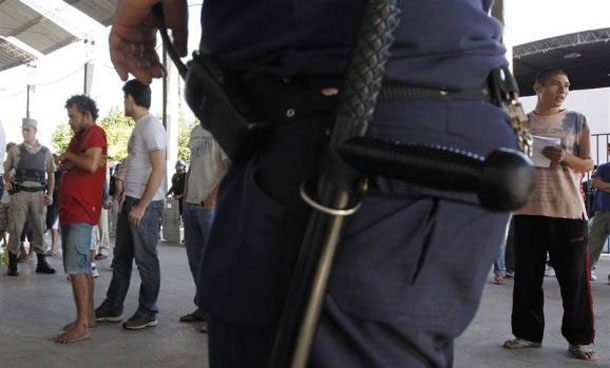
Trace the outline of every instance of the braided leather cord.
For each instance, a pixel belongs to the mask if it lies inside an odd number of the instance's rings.
[[[373,117],[377,100],[381,89],[387,63],[390,53],[390,48],[395,38],[394,31],[400,22],[400,0],[372,0],[365,7],[357,42],[353,49],[347,69],[344,87],[341,92],[341,96],[336,123],[331,141],[333,147],[350,137],[364,135],[369,124]]]

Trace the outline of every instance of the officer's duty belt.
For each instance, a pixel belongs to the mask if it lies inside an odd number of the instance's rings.
[[[378,102],[388,102],[404,100],[433,99],[468,100],[475,100],[492,101],[492,97],[487,82],[483,83],[477,87],[458,91],[452,91],[445,89],[430,88],[422,87],[412,86],[397,82],[388,82],[383,85],[380,93]]]
[[[324,95],[321,90],[329,88],[341,89],[342,79],[331,77],[287,78],[259,77],[244,83],[244,89],[251,100],[253,108],[260,114],[275,123],[288,122],[308,117],[316,113],[322,113],[335,112],[338,104],[339,95]],[[427,99],[438,100],[472,100],[487,101],[499,105],[491,96],[489,82],[485,81],[476,87],[459,91],[453,91],[437,88],[430,88],[413,86],[398,82],[386,82],[382,87],[378,101],[382,103],[395,101]]]
[[[19,191],[32,192],[37,192],[44,191],[45,189],[45,187],[28,187],[20,185],[19,185],[18,189]]]

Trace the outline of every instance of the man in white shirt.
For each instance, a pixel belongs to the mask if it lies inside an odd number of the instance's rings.
[[[151,101],[151,92],[150,87],[132,79],[123,86],[125,116],[133,118],[136,122],[128,144],[128,156],[118,179],[123,182],[117,195],[122,206],[118,217],[113,262],[113,276],[104,301],[95,311],[97,321],[120,322],[123,318],[123,305],[129,286],[134,258],[140,274],[141,280],[138,309],[132,317],[122,325],[126,329],[141,329],[158,325],[156,315],[158,311],[156,304],[160,285],[160,270],[156,247],[158,241],[163,208],[165,170],[166,132],[161,123],[149,113]]]

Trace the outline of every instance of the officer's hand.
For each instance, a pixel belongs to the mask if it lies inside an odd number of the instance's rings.
[[[141,219],[143,216],[146,209],[147,208],[137,205],[133,205],[135,206],[132,206],[128,217],[129,219],[130,224],[134,227],[138,227]]]
[[[164,72],[155,49],[156,43],[157,21],[152,11],[152,6],[157,3],[163,3],[164,17],[167,28],[172,30],[173,45],[180,56],[185,56],[187,51],[188,23],[188,17],[186,0],[119,0],[115,12],[112,27],[109,38],[110,51],[111,59],[120,78],[125,81],[130,73],[137,79],[143,83],[150,83],[153,78],[159,78],[163,76]]]
[[[202,206],[207,209],[210,209],[215,207],[216,197],[211,195],[209,196],[201,202]]]
[[[122,206],[125,196],[123,191],[121,191],[116,193],[115,198],[117,200],[119,207],[119,209],[123,207]]]
[[[566,159],[567,154],[562,148],[554,146],[545,146],[542,151],[543,155],[550,159],[553,163],[560,163]]]
[[[53,197],[50,195],[45,194],[43,197],[43,202],[45,206],[51,206],[49,205],[53,204]]]
[[[102,207],[107,210],[108,210],[112,208],[112,199],[110,196],[107,200],[102,203]]]

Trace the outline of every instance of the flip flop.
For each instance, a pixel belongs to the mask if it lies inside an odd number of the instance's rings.
[[[508,340],[504,342],[503,347],[507,349],[514,350],[524,349],[529,348],[539,348],[541,347],[541,343],[534,342],[523,339],[517,338],[509,340]]]
[[[588,345],[570,345],[568,350],[572,355],[574,357],[581,360],[590,361],[594,361],[598,359],[598,355],[593,348],[593,343]]]
[[[194,322],[205,321],[205,319],[198,316],[192,313],[190,313],[180,317],[179,321],[182,322]]]

